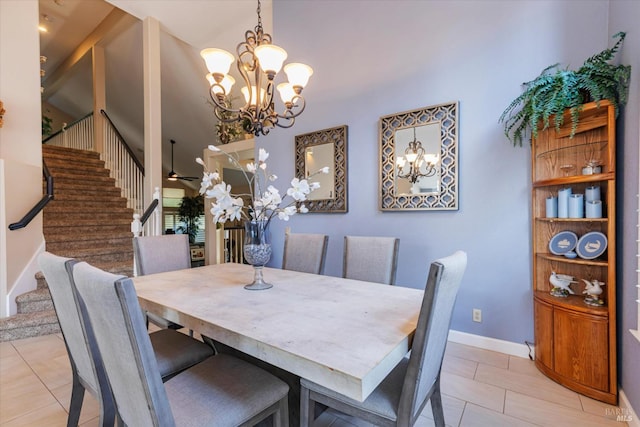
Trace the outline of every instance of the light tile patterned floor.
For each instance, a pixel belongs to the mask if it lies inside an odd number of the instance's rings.
[[[567,426],[596,427],[614,426],[625,427],[626,423],[615,421],[615,407],[587,398],[558,385],[541,374],[530,360],[449,342],[443,366],[442,385],[445,419],[448,426],[457,427]],[[0,343],[0,427],[26,426],[43,427],[65,426],[71,386],[71,371],[61,334]],[[333,411],[327,411],[315,422],[315,427],[363,427],[369,424]],[[98,405],[92,397],[86,394],[80,421],[82,427],[98,426]],[[431,411],[428,405],[415,426],[420,427],[433,426]]]

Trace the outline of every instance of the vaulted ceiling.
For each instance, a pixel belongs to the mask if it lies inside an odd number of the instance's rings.
[[[208,95],[208,86],[204,78],[206,68],[198,53],[204,47],[219,47],[233,52],[247,29],[253,29],[257,22],[255,0],[109,0],[40,0],[40,20],[50,31],[41,34],[41,55],[46,56],[43,100],[77,119],[93,111],[93,96],[90,46],[95,40],[105,49],[107,113],[138,157],[142,160],[144,140],[143,130],[144,118],[142,20],[150,15],[161,23],[162,140],[164,173],[171,168],[170,139],[176,140],[174,168],[179,175],[200,176],[201,170],[194,160],[207,145],[215,142],[215,122]],[[271,0],[263,1],[261,15],[266,31],[272,32]],[[118,19],[113,18],[120,10],[127,13]],[[116,25],[105,25],[115,20]]]

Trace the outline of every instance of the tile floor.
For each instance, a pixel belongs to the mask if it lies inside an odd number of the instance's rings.
[[[615,407],[587,398],[558,385],[541,374],[530,360],[449,342],[442,372],[442,388],[447,426],[465,427],[536,426],[626,427],[626,423],[615,421]],[[43,427],[65,426],[71,386],[71,374],[65,347],[60,334],[0,343],[0,427],[26,426]],[[338,427],[371,426],[369,424],[333,411],[326,411],[316,422],[315,427]],[[87,392],[80,420],[81,427],[98,426],[98,404]],[[431,411],[428,404],[416,426],[432,426]]]

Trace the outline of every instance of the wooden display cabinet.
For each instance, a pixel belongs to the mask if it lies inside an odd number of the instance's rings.
[[[575,135],[570,139],[571,115],[566,111],[563,126],[558,133],[552,126],[532,141],[532,223],[534,318],[536,365],[546,375],[562,385],[592,398],[611,404],[617,404],[616,330],[615,213],[615,109],[608,101],[601,101],[599,107],[594,103],[584,104]],[[585,194],[586,187],[599,186],[602,204],[602,218],[546,218],[546,198],[558,195],[559,190],[570,186],[573,194]],[[561,231],[571,231],[580,237],[591,231],[602,232],[608,239],[606,252],[594,259],[570,258],[550,253],[549,241]],[[577,282],[570,286],[575,294],[560,298],[549,293],[553,287],[549,280],[552,272],[573,276]],[[604,302],[602,306],[587,305],[584,300],[585,283],[580,279],[595,280],[605,283],[601,297]],[[594,166],[595,174],[587,168]]]

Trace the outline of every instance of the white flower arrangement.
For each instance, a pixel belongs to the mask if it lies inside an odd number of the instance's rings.
[[[297,213],[305,213],[309,211],[304,204],[297,204],[305,201],[309,193],[319,188],[320,184],[316,182],[309,183],[306,179],[292,178],[291,187],[287,189],[286,194],[283,198],[278,189],[267,183],[276,181],[277,176],[268,172],[266,161],[270,154],[260,147],[257,163],[253,162],[246,165],[246,170],[241,165],[237,159],[228,153],[223,152],[232,164],[242,171],[250,189],[250,193],[242,194],[232,194],[231,186],[222,181],[217,171],[210,172],[201,158],[197,158],[196,162],[200,164],[205,168],[201,182],[200,193],[208,199],[215,199],[211,204],[211,211],[214,223],[223,223],[234,220],[264,221],[268,224],[274,216],[287,222],[289,217]],[[252,202],[250,206],[245,206],[242,196],[251,198]],[[329,173],[329,168],[325,167],[308,177],[314,176],[319,173]],[[221,152],[220,148],[209,144],[208,149],[214,152]],[[246,172],[252,173],[250,177]]]

